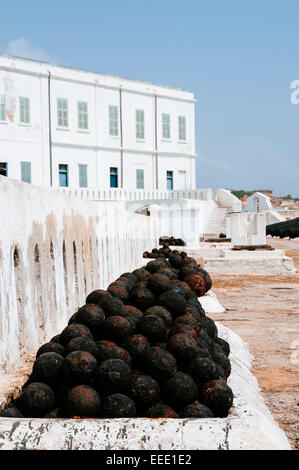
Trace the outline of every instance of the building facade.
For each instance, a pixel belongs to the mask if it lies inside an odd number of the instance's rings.
[[[195,148],[194,95],[184,90],[64,67],[26,59],[0,55],[0,174],[38,185],[71,187],[142,189],[195,189]]]

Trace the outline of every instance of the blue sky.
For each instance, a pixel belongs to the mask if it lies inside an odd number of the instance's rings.
[[[1,4],[0,51],[90,70],[185,88],[196,94],[196,150],[198,154],[197,187],[248,189],[273,189],[275,195],[291,194],[299,198],[299,105],[290,104],[291,82],[299,78],[299,4],[298,0],[116,0],[111,1],[95,0],[29,0],[25,1],[10,0]]]

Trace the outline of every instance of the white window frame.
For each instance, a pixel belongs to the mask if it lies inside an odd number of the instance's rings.
[[[1,93],[0,96],[0,121],[6,121],[6,95]]]
[[[68,118],[68,100],[64,98],[57,98],[57,126],[60,128],[67,128],[69,127]]]
[[[171,139],[170,126],[170,114],[168,113],[162,113],[162,138],[165,139],[169,140]]]
[[[178,117],[178,140],[182,142],[186,142],[186,116],[180,115]]]
[[[77,104],[78,125],[78,129],[83,130],[88,130],[88,103],[85,101],[78,101]]]
[[[27,97],[20,96],[19,99],[19,122],[22,124],[30,124],[30,99]]]
[[[144,110],[138,109],[136,109],[136,139],[139,140],[144,140],[145,138],[145,127],[144,114]]]
[[[118,119],[118,106],[116,105],[109,105],[109,135],[112,137],[117,137],[119,136],[119,132],[118,125],[119,124]]]

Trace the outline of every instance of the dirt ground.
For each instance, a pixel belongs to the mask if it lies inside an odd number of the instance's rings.
[[[283,249],[286,255],[293,258],[296,274],[290,275],[242,275],[212,274],[213,290],[222,304],[226,309],[226,313],[210,314],[213,319],[220,322],[240,335],[247,343],[250,351],[254,357],[252,365],[252,371],[256,376],[263,395],[268,407],[287,436],[293,449],[299,449],[299,239],[290,240],[286,239],[282,240],[268,237],[267,243],[273,247]]]

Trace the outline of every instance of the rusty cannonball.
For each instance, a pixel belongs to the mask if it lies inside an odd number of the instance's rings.
[[[81,307],[78,311],[76,317],[76,323],[85,325],[90,330],[96,340],[98,336],[102,323],[105,318],[105,314],[102,308],[97,304],[93,304],[89,303]]]
[[[178,276],[180,280],[182,280],[187,276],[191,274],[197,273],[199,272],[199,268],[195,265],[191,264],[192,265],[185,265],[181,268],[179,272],[179,276]]]
[[[79,350],[88,352],[95,357],[97,361],[99,356],[99,351],[97,345],[95,341],[88,338],[81,337],[77,337],[70,340],[65,349],[66,356],[67,355],[73,351],[77,351]]]
[[[212,280],[210,276],[207,271],[201,268],[199,268],[198,272],[202,275],[205,281],[206,287],[206,292],[210,290],[212,286]]]
[[[36,360],[33,365],[32,374],[32,380],[35,382],[41,382],[50,385],[54,384],[57,380],[64,359],[61,355],[54,352],[46,352],[38,356]]]
[[[58,334],[51,338],[50,342],[54,342],[60,344],[61,344],[60,341],[60,334]]]
[[[200,325],[199,323],[193,316],[189,315],[182,315],[184,316],[177,317],[174,322],[174,325],[181,324],[189,325],[190,326],[196,330],[196,333],[199,333],[200,329]]]
[[[180,293],[184,296],[186,300],[187,300],[193,297],[196,298],[197,298],[196,294],[195,293],[186,282],[175,279],[170,281],[171,286],[170,289]]]
[[[151,377],[147,375],[139,374],[141,375],[136,375],[131,378],[131,385],[130,396],[134,401],[136,405],[138,410],[144,410],[149,408],[155,403],[159,401],[160,397],[160,388],[158,382]]]
[[[111,294],[105,290],[99,289],[93,291],[87,296],[86,300],[86,304],[90,303],[94,304],[98,304],[104,299],[108,297],[111,297]]]
[[[157,304],[165,308],[170,312],[173,318],[184,315],[186,311],[186,301],[183,295],[173,291],[174,290],[169,290],[160,295],[157,300]]]
[[[136,334],[129,337],[122,343],[122,347],[127,351],[128,351],[132,359],[133,363],[136,367],[143,366],[146,354],[146,353],[150,348],[150,343],[146,337],[140,334]]]
[[[93,336],[90,330],[85,325],[81,324],[74,324],[76,323],[69,325],[61,332],[60,337],[60,343],[64,346],[66,346],[70,340],[76,337],[83,337],[91,339],[93,339]]]
[[[102,340],[101,340],[97,342],[99,361],[100,362],[110,359],[119,359],[123,360],[130,368],[132,365],[132,360],[130,355],[126,350],[121,347],[110,341]]]
[[[129,292],[131,292],[137,283],[139,279],[138,278],[135,274],[128,272],[122,274],[119,279],[123,280],[125,283]]]
[[[171,288],[171,282],[168,276],[165,275],[158,272],[154,274],[153,274],[148,278],[146,287],[156,296],[158,296]]]
[[[174,335],[169,339],[167,348],[170,353],[175,357],[177,361],[182,362],[190,361],[192,359],[196,356],[197,348],[197,341],[188,333],[179,333]]]
[[[135,287],[131,293],[130,298],[130,304],[136,307],[143,312],[155,304],[156,300],[155,296],[154,295],[150,290],[145,287]]]
[[[110,395],[105,398],[103,403],[102,410],[102,416],[105,418],[132,418],[136,416],[136,407],[133,400],[132,400],[127,396],[123,394],[119,393],[115,393]]]
[[[197,295],[199,297],[203,296],[206,292],[206,286],[205,281],[202,275],[198,273],[194,273],[188,275],[183,278],[183,281],[186,282]]]
[[[212,380],[206,383],[203,387],[200,393],[200,401],[208,407],[213,413],[215,417],[226,417],[233,403],[233,393],[231,389],[224,380],[219,379],[217,380]]]
[[[65,357],[63,362],[61,366],[60,373],[61,379],[70,385],[75,386],[75,385],[84,384],[89,385],[93,380],[96,370],[98,364],[96,359],[89,352],[85,351],[78,350],[70,353]]]
[[[170,352],[164,349],[159,347],[153,346],[146,352],[145,359],[145,369],[149,375],[158,381],[164,381],[172,377],[177,371],[176,359]]]
[[[125,306],[124,304],[120,299],[109,294],[111,296],[105,298],[99,302],[100,307],[104,310],[105,316],[107,318],[111,316],[121,316],[125,314]]]
[[[90,418],[93,417],[95,418],[99,416],[100,412],[101,404],[101,400],[99,395],[95,389],[90,386],[81,384],[71,389],[68,394],[65,407],[66,415],[71,418],[74,417]]]
[[[186,316],[189,316],[194,318],[200,326],[201,328],[201,322],[202,314],[198,311],[199,310],[192,305],[188,304],[187,303],[186,310]]]
[[[145,413],[145,417],[150,418],[175,418],[173,419],[179,418],[179,415],[169,406],[165,404],[161,403],[157,403],[148,409]]]
[[[103,361],[97,369],[94,380],[94,385],[100,394],[101,395],[106,396],[115,393],[128,393],[130,389],[131,372],[130,368],[123,360],[117,359],[109,359],[104,361]]]
[[[167,328],[171,328],[172,324],[172,317],[170,313],[164,307],[156,305],[147,309],[144,313],[144,315],[155,315],[161,318],[165,323]]]
[[[68,325],[70,325],[74,323],[77,323],[76,319],[77,317],[78,312],[75,312],[70,318],[68,322]]]
[[[231,370],[231,365],[230,361],[227,356],[224,352],[215,351],[215,349],[214,349],[212,354],[212,358],[214,362],[220,366],[221,366],[224,372],[225,378],[227,378],[230,376]]]
[[[124,304],[128,302],[129,298],[129,292],[125,280],[117,280],[110,284],[107,289],[108,292],[115,297],[120,299]]]
[[[195,329],[191,325],[180,323],[178,323],[173,326],[169,334],[169,337],[171,337],[177,334],[179,334],[183,333],[191,335],[196,341],[197,337],[197,333]]]
[[[160,269],[155,273],[158,274],[162,274],[166,276],[171,280],[175,280],[177,279],[177,275],[176,271],[171,268],[168,268],[164,267]]]
[[[18,407],[23,415],[26,417],[44,417],[45,414],[49,412],[55,408],[55,397],[53,391],[50,386],[44,383],[33,382],[26,386],[23,390],[18,400]]]
[[[206,383],[212,380],[218,379],[219,375],[214,361],[209,358],[197,356],[187,364],[186,369],[187,373],[193,378],[198,387],[202,387]]]
[[[193,403],[188,405],[182,410],[180,414],[180,418],[209,418],[214,416],[211,410],[206,406],[200,403],[198,402],[200,401],[196,401]]]
[[[135,328],[135,327],[138,322],[143,316],[143,312],[137,308],[133,306],[129,305],[125,305],[125,309],[126,313],[123,315],[122,316],[131,322],[133,327]]]
[[[52,410],[45,415],[44,418],[48,419],[53,418],[51,419],[64,417],[63,414],[64,414],[62,410],[59,408],[54,408],[56,409]]]
[[[146,269],[150,274],[154,274],[155,273],[160,269],[165,268],[170,268],[171,266],[168,260],[159,258],[161,259],[156,259],[151,261],[146,264]]]
[[[117,343],[121,343],[134,332],[134,328],[131,322],[122,316],[111,316],[102,322],[101,330],[99,335],[99,339],[103,339]]]
[[[164,384],[163,391],[164,401],[176,410],[185,408],[188,405],[194,402],[197,398],[198,394],[198,390],[196,385],[192,377],[185,373],[179,371]]]
[[[146,337],[151,343],[162,342],[167,339],[167,328],[164,320],[159,317],[155,315],[144,315],[142,319],[137,323],[136,328],[136,332]]]
[[[36,354],[36,358],[37,358],[42,354],[48,352],[53,352],[63,356],[65,355],[65,349],[60,343],[56,343],[56,342],[51,341],[47,343],[46,343],[39,348]]]
[[[146,267],[141,267],[143,268],[139,268],[133,271],[132,274],[133,274],[137,277],[139,281],[141,280],[145,280],[149,278],[150,276],[150,275],[149,271],[144,268]]]

